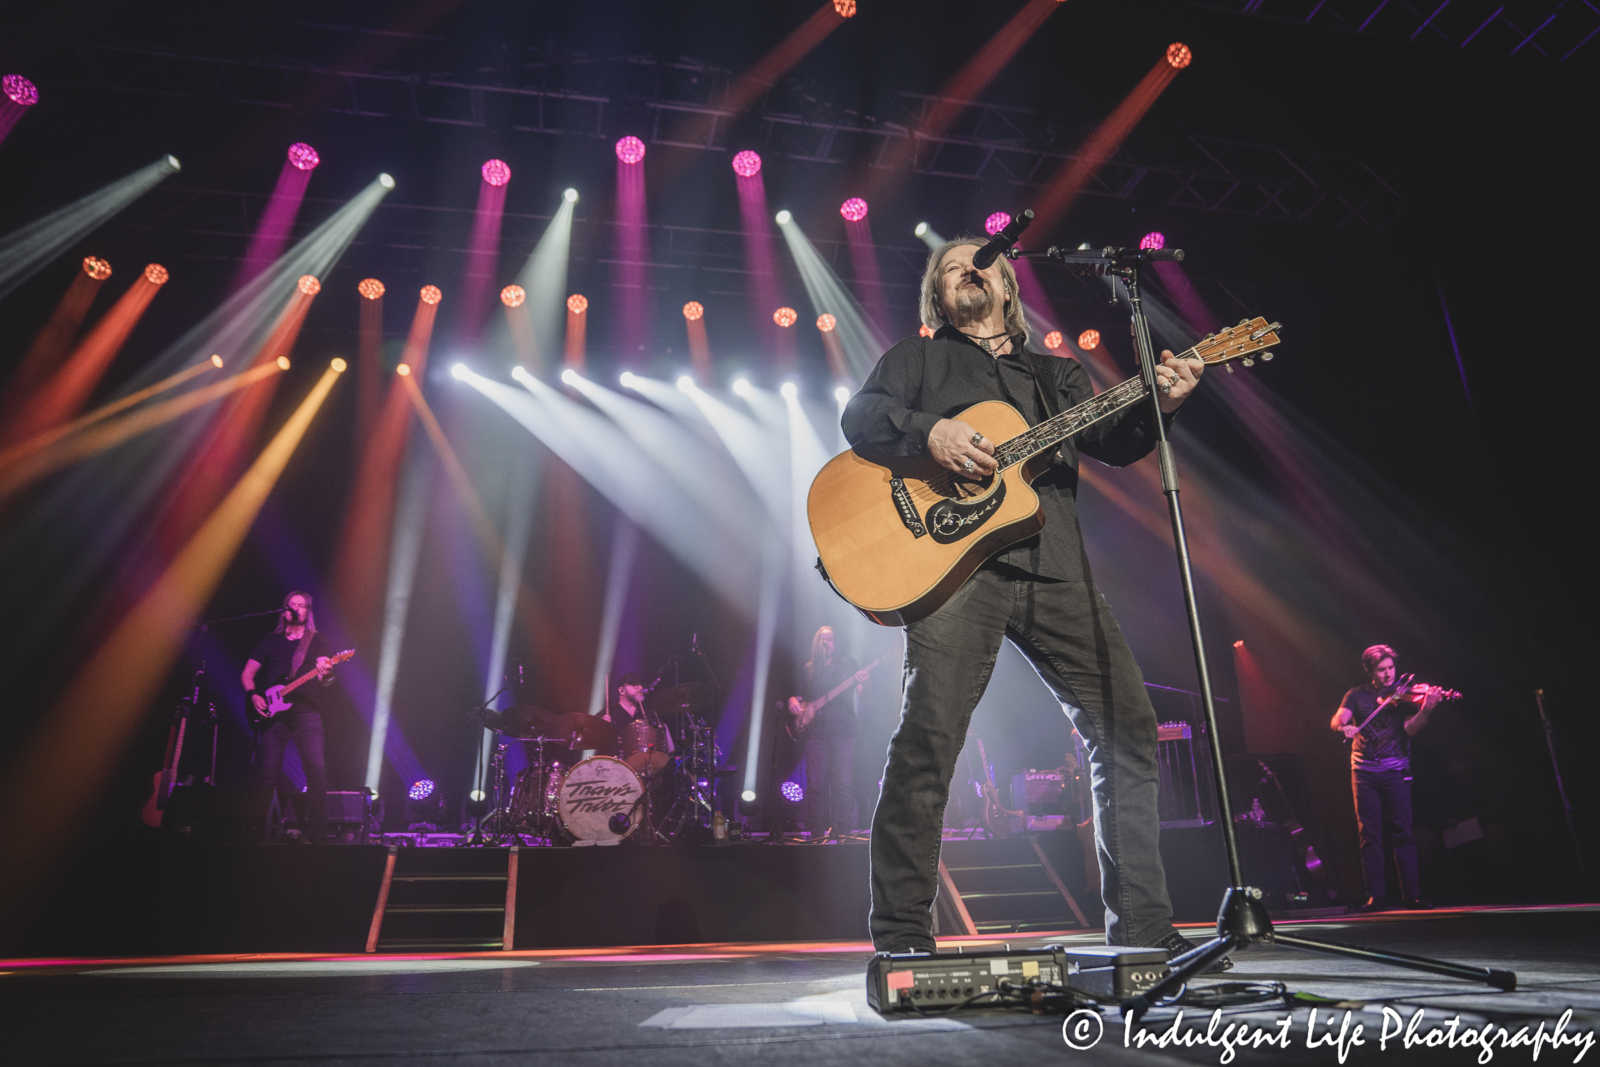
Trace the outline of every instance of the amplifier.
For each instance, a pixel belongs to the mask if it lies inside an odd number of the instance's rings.
[[[1094,996],[1120,1000],[1144,992],[1167,974],[1167,954],[1163,949],[1090,946],[1079,948],[1057,946],[1048,948],[941,953],[878,954],[868,963],[867,994],[869,1005],[881,1015],[951,1005],[983,993],[998,991],[1002,979],[1024,989],[1031,980],[1074,989]],[[995,1006],[986,1000],[970,1006],[975,1009]]]

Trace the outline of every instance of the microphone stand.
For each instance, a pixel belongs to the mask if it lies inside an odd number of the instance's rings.
[[[1376,963],[1479,982],[1510,992],[1517,987],[1513,972],[1472,967],[1417,956],[1323,941],[1275,932],[1260,889],[1244,884],[1225,762],[1218,743],[1219,730],[1179,492],[1179,479],[1160,404],[1161,395],[1155,374],[1156,357],[1143,307],[1140,286],[1140,267],[1151,261],[1182,261],[1182,249],[1136,249],[1107,247],[1100,250],[1050,248],[1042,253],[1022,253],[1012,248],[1005,255],[1057,260],[1075,273],[1111,277],[1124,283],[1130,307],[1135,345],[1157,442],[1163,493],[1166,497],[1204,714],[1230,881],[1219,910],[1216,937],[1169,962],[1169,975],[1147,990],[1120,1005],[1125,1018],[1135,1021],[1165,996],[1178,989],[1228,953],[1261,944],[1275,944],[1312,953]]]

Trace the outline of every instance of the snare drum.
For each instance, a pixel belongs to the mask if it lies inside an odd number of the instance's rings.
[[[630,723],[623,731],[621,739],[622,760],[637,773],[646,774],[660,771],[670,763],[671,757],[667,750],[665,733],[663,729],[643,719],[639,719]]]
[[[612,756],[594,756],[576,763],[562,778],[559,785],[558,808],[561,824],[578,844],[615,844],[627,837],[637,828],[642,818],[644,788],[638,776],[628,764]],[[617,826],[611,820],[620,815]]]

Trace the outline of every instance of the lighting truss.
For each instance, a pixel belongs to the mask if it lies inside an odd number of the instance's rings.
[[[1600,34],[1600,8],[1586,0],[1550,0],[1540,3],[1502,4],[1489,0],[1248,0],[1191,0],[1191,5],[1213,10],[1432,46],[1506,56],[1531,56],[1560,63],[1566,61]]]
[[[546,58],[535,52],[488,66],[469,63],[447,52],[442,39],[275,20],[246,20],[267,36],[249,56],[227,55],[224,45],[158,48],[131,41],[54,41],[63,84],[149,95],[216,99],[240,105],[279,108],[315,106],[339,114],[604,140],[632,132],[650,143],[726,153],[733,147],[756,148],[766,157],[835,165],[909,165],[917,174],[1037,188],[1074,155],[1082,121],[1021,108],[966,101],[958,121],[943,135],[922,130],[939,97],[901,93],[884,119],[839,109],[792,80],[774,89],[745,117],[725,109],[731,72],[690,60],[666,62],[643,56]],[[1198,135],[1176,141],[1163,159],[1135,159],[1126,148],[1098,170],[1083,194],[1120,200],[1161,198],[1184,208],[1376,231],[1386,227],[1407,210],[1399,168],[1318,152]],[[730,145],[727,134],[735,118],[762,143]],[[1221,0],[1223,7],[1243,10],[1292,0]],[[1327,0],[1340,11],[1356,0]],[[343,54],[332,65],[311,57]]]

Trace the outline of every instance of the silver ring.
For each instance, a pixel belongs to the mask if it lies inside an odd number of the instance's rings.
[[[980,445],[984,438],[980,432],[975,432],[970,439],[972,445],[976,446]]]
[[[1165,395],[1170,393],[1177,379],[1169,380],[1164,379],[1158,383],[1158,387]]]
[[[968,473],[972,473],[976,469],[976,465],[972,459],[968,458],[963,462],[963,470]]]

